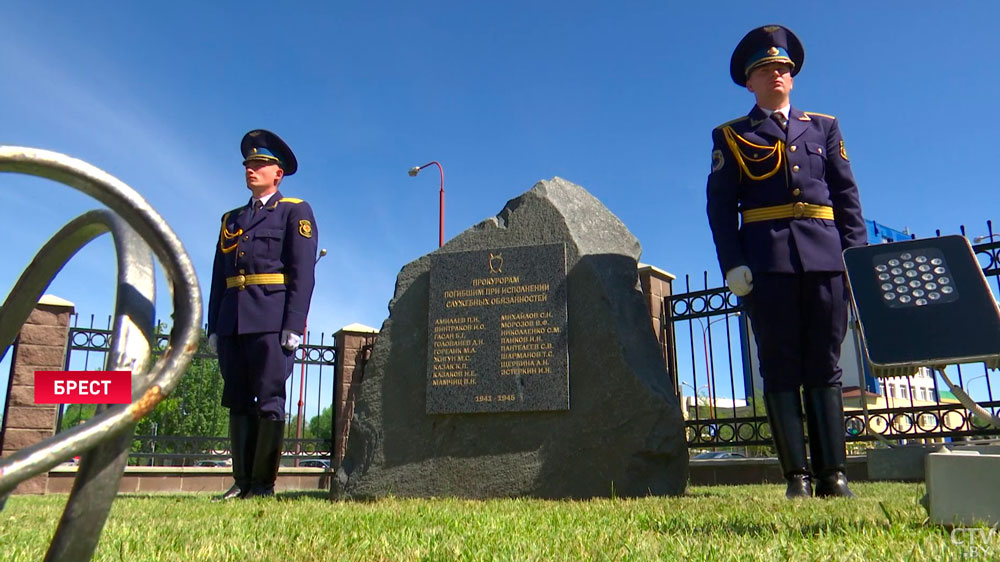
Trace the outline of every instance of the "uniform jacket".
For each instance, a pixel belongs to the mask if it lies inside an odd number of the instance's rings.
[[[263,208],[252,216],[250,204],[232,210],[224,214],[216,247],[208,311],[208,332],[227,335],[287,330],[303,334],[314,284],[314,271],[317,252],[318,236],[313,213],[308,203],[298,199],[285,198],[277,191]],[[283,284],[251,285],[227,288],[226,279],[245,274],[286,273],[287,282]]]
[[[786,132],[757,105],[748,115],[713,129],[713,167],[707,185],[707,212],[723,274],[737,266],[746,265],[754,272],[786,273],[843,271],[842,250],[867,243],[867,232],[862,215],[858,192],[836,118],[791,107]],[[740,211],[789,204],[798,202],[833,207],[834,218],[784,218],[741,224]]]

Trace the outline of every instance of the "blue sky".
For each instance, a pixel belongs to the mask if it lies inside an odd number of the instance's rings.
[[[297,154],[301,170],[282,185],[283,194],[309,200],[315,211],[321,245],[330,252],[319,264],[309,328],[330,333],[352,322],[381,326],[400,267],[437,247],[437,170],[409,178],[409,167],[437,159],[445,167],[446,239],[493,214],[540,179],[560,176],[582,185],[622,219],[643,244],[643,260],[682,277],[709,271],[711,285],[721,284],[704,210],[704,183],[711,164],[711,128],[749,111],[753,96],[729,81],[728,64],[732,48],[751,27],[777,22],[792,28],[805,44],[806,58],[792,93],[793,106],[839,116],[867,218],[923,236],[967,225],[970,235],[983,234],[998,204],[995,133],[989,124],[1000,73],[997,4],[988,2],[800,2],[773,12],[748,3],[588,2],[170,2],[31,2],[11,0],[0,23],[0,143],[56,150],[97,165],[137,189],[162,214],[186,247],[206,288],[221,214],[247,201],[238,144],[246,130],[266,127],[282,136]],[[0,284],[6,294],[41,245],[67,221],[99,204],[70,188],[44,180],[3,173],[0,184],[6,214]],[[110,240],[100,239],[79,253],[48,290],[75,303],[78,313],[104,318],[112,311],[115,268]],[[168,290],[161,282],[158,314],[169,316]]]

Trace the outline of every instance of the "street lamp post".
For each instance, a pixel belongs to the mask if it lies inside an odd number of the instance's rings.
[[[440,178],[439,203],[439,247],[443,246],[444,232],[444,187],[443,189],[444,179],[443,168],[440,163],[436,161],[433,161],[421,166],[416,166],[409,169],[408,173],[411,177],[415,177],[418,173],[422,169],[435,164],[439,168]]]
[[[981,378],[988,378],[988,373],[983,373],[985,374],[975,376],[968,379],[964,381],[963,388],[968,395],[969,393],[969,389],[972,381]]]
[[[306,364],[304,360],[300,366],[300,389],[298,403],[298,409],[296,433],[296,457],[294,461],[294,466],[299,467],[299,457],[301,450],[301,441],[303,433],[304,421],[304,395],[305,373]],[[327,254],[327,250],[323,247],[320,251],[314,265],[318,263]],[[306,343],[308,318],[306,318],[304,325],[303,344]],[[305,359],[305,353],[303,350],[303,359]]]
[[[973,239],[973,243],[977,244],[987,240],[1000,239],[1000,234],[993,233],[985,235],[977,236]]]
[[[708,391],[710,412],[715,418],[715,405],[714,394],[712,391],[711,383],[713,382],[714,378],[710,365],[708,348],[707,333],[712,324],[722,321],[728,320],[729,314],[711,321],[707,323],[703,323],[700,317],[695,318],[699,323],[702,328],[703,334],[703,346],[705,358],[706,372]],[[731,316],[738,317],[740,312],[736,312]]]
[[[696,389],[693,384],[687,382],[682,380],[680,383],[687,386],[692,389],[694,397],[696,398],[696,407],[697,405],[697,400],[699,396],[699,390],[704,389],[709,390],[709,384],[700,385]]]

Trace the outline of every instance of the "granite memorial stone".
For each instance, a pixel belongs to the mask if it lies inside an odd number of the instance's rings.
[[[556,177],[509,201],[500,213],[466,230],[436,251],[405,266],[398,276],[395,292],[361,384],[344,459],[331,484],[332,499],[374,498],[390,494],[400,496],[517,497],[574,498],[683,493],[687,481],[688,459],[683,419],[636,279],[640,245],[622,222],[583,188]],[[435,346],[435,334],[460,334],[461,345]],[[438,379],[471,379],[460,384],[433,385],[435,373],[447,373]],[[475,288],[518,287],[507,293],[477,292]],[[499,297],[525,294],[533,299],[506,300]],[[487,299],[458,306],[448,301]],[[435,356],[448,367],[434,370]],[[558,327],[558,335],[546,333],[549,326]],[[532,329],[533,335],[514,331]]]

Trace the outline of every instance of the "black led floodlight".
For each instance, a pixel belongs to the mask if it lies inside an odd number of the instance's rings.
[[[1000,367],[1000,312],[969,242],[962,236],[953,235],[852,248],[844,251],[847,279],[860,326],[863,348],[875,377],[907,376],[920,366],[943,369],[945,365],[984,361],[989,369]]]

